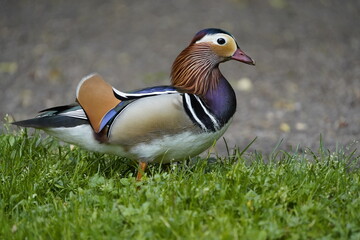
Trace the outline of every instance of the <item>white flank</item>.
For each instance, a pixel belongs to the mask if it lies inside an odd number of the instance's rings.
[[[65,128],[65,127],[46,129],[45,131],[51,135],[56,137],[68,143],[74,144],[91,151],[105,153],[109,153],[117,155],[132,158],[121,146],[117,145],[112,145],[101,143],[96,140],[93,135],[93,131],[90,125],[78,125],[80,126]]]
[[[55,128],[44,130],[48,133],[68,143],[74,144],[91,151],[104,153],[108,153],[137,160],[152,162],[158,162],[167,163],[176,160],[181,160],[188,157],[192,157],[201,153],[213,145],[217,139],[221,137],[227,129],[231,121],[229,121],[223,128],[215,132],[205,132],[197,134],[189,131],[174,135],[170,135],[144,143],[140,143],[134,146],[127,151],[119,145],[114,145],[103,143],[99,143],[94,137],[92,128],[88,125],[84,125],[68,128],[63,127],[59,128]]]
[[[188,131],[180,134],[168,136],[164,136],[163,138],[154,140],[147,143],[142,143],[131,149],[131,153],[138,156],[139,158],[144,159],[150,162],[159,162],[166,163],[170,162],[174,160],[181,160],[187,156],[192,157],[197,155],[201,153],[210,147],[222,136],[229,126],[231,121],[229,121],[223,128],[216,132],[205,132],[198,134]]]

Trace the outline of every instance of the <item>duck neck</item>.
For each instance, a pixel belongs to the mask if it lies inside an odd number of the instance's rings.
[[[216,76],[218,76],[216,88],[209,89],[204,96],[202,96],[203,101],[205,102],[207,106],[220,122],[221,124],[225,124],[231,119],[234,114],[236,110],[236,105],[237,105],[235,92],[229,83],[221,73],[218,67],[213,70],[213,71]]]
[[[222,125],[227,123],[235,113],[236,107],[236,98],[234,90],[219,70],[219,59],[206,47],[199,44],[195,47],[191,45],[180,53],[180,54],[176,59],[172,67],[171,77],[172,85],[178,89],[179,91],[197,95],[201,98],[212,113],[219,121]]]
[[[199,96],[203,96],[210,90],[216,89],[217,85],[218,85],[221,74],[218,68],[219,62],[217,58],[207,45],[198,44],[197,46],[191,45],[182,51],[176,59],[172,67],[171,75],[171,79],[172,85],[179,89],[179,91],[194,94]]]

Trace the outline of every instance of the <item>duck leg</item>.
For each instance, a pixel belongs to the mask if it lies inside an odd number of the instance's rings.
[[[142,176],[143,176],[147,166],[147,163],[145,162],[139,162],[139,167],[136,179],[137,181],[141,181]]]

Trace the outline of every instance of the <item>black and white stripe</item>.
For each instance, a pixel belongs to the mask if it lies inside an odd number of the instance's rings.
[[[209,110],[198,96],[192,94],[184,93],[183,96],[183,105],[186,112],[193,122],[195,123],[204,130],[207,131],[216,131],[220,129],[221,127],[218,120],[216,118],[213,114],[211,114]]]
[[[70,117],[81,119],[87,120],[87,117],[83,109],[81,108],[76,109],[71,111],[68,111],[60,112],[58,115]]]
[[[154,96],[157,95],[170,94],[179,93],[175,90],[170,89],[168,90],[163,90],[159,89],[157,92],[156,90],[147,92],[140,92],[128,93],[122,92],[114,88],[113,87],[114,96],[121,100],[134,99],[138,98]]]

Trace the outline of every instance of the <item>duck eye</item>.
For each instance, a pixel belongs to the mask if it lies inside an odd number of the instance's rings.
[[[219,38],[218,37],[217,42],[219,45],[224,45],[226,42],[227,41],[223,38]]]

